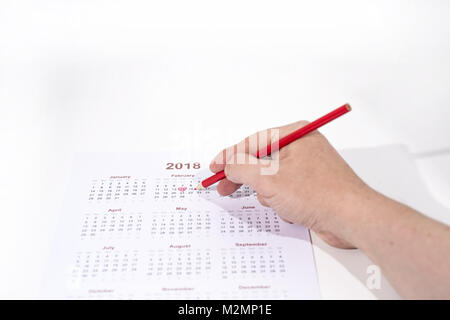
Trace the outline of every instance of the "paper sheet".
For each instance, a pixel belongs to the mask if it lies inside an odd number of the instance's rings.
[[[65,203],[43,286],[43,298],[96,299],[282,299],[320,298],[319,289],[308,229],[282,222],[274,211],[259,204],[253,191],[245,186],[231,197],[220,197],[213,187],[200,191],[194,190],[199,182],[210,174],[205,164],[168,153],[136,154],[90,153],[77,156]]]

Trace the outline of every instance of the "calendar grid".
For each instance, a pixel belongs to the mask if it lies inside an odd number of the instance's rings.
[[[314,296],[318,291],[315,279],[298,276],[302,269],[306,275],[315,272],[307,230],[287,224],[271,209],[263,206],[258,202],[255,191],[244,185],[231,196],[225,197],[218,194],[215,185],[202,191],[194,189],[206,174],[191,166],[188,170],[175,161],[165,174],[139,174],[158,165],[154,156],[142,160],[142,165],[129,166],[131,160],[118,157],[115,162],[102,156],[96,161],[86,160],[93,174],[80,169],[75,176],[76,182],[69,192],[69,204],[65,207],[60,239],[48,282],[48,294],[71,299],[282,299]],[[300,284],[309,286],[311,293],[299,290]],[[107,172],[109,167],[114,168],[112,175],[96,173],[103,171]],[[135,170],[116,170],[121,167]],[[116,174],[127,171],[134,174]]]

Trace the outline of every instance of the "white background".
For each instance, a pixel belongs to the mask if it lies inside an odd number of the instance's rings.
[[[439,201],[450,207],[450,126],[450,1],[261,1],[156,1],[42,0],[38,1],[0,0],[0,206],[0,298],[30,298],[36,296],[70,171],[73,154],[80,151],[143,151],[186,148],[209,158],[221,148],[257,130],[303,119],[312,120],[347,101],[353,105],[352,113],[321,130],[338,149],[401,143],[420,156],[418,162],[425,182]]]

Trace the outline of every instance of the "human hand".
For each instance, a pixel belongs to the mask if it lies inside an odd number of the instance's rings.
[[[307,124],[304,120],[281,127],[272,129],[265,132],[260,132],[245,139],[238,144],[224,150],[217,155],[210,165],[211,171],[216,172],[224,170],[227,178],[219,182],[217,189],[220,194],[225,196],[234,192],[243,184],[249,185],[256,191],[259,202],[263,205],[273,208],[283,220],[308,227],[313,230],[328,243],[334,246],[342,248],[350,248],[356,246],[350,241],[351,224],[355,203],[362,200],[374,192],[353,171],[322,134],[317,131],[312,132],[288,145],[272,155],[272,159],[257,159],[253,157],[259,143],[249,143],[258,139],[266,139],[266,145],[270,144],[274,132],[278,129],[279,136],[275,141]],[[278,168],[270,173],[268,168]],[[274,166],[274,160],[279,162]]]

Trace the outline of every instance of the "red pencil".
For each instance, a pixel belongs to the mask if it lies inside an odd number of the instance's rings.
[[[260,150],[255,153],[255,157],[262,158],[271,154],[272,150],[276,151],[291,143],[296,140],[328,123],[337,118],[350,111],[351,109],[350,104],[346,104],[316,120],[297,130],[282,138],[277,142],[271,144]],[[202,181],[197,187],[198,190],[206,188],[215,183],[225,178],[226,177],[224,171],[220,171],[214,175]]]

